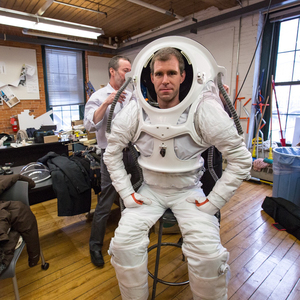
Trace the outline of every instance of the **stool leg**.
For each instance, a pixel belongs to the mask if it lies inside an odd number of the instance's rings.
[[[152,293],[152,300],[155,299],[156,292],[156,288],[158,276],[159,262],[160,256],[161,244],[162,236],[163,226],[163,222],[164,221],[160,220],[159,230],[158,237],[158,241],[156,257],[155,269],[154,276],[153,286]]]

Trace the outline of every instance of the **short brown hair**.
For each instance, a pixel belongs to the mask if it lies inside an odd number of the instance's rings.
[[[150,70],[152,75],[154,72],[154,65],[155,61],[166,61],[170,59],[172,57],[170,56],[175,56],[177,59],[179,63],[179,68],[181,76],[182,74],[183,73],[185,68],[185,64],[182,56],[178,50],[174,48],[170,47],[165,47],[156,52],[153,57],[150,63]]]
[[[130,63],[131,63],[130,59],[128,57],[120,55],[115,55],[117,56],[112,57],[110,61],[109,60],[108,69],[109,78],[111,78],[110,69],[111,68],[112,68],[116,71],[118,70],[119,66],[119,60],[121,59],[126,60]]]

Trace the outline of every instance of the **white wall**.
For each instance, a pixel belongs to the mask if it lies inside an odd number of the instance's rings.
[[[92,56],[88,56],[88,70],[89,80],[92,84],[95,89],[96,90],[100,89],[101,86],[107,84],[109,80],[108,69],[108,64],[110,60],[111,59],[106,57]]]

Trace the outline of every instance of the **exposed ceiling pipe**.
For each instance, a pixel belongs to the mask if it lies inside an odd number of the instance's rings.
[[[179,19],[180,21],[184,21],[185,18],[174,13],[168,10],[163,9],[158,7],[142,1],[138,0],[126,0],[128,1],[136,4],[153,10],[173,17]]]
[[[67,6],[74,8],[80,9],[92,12],[103,14],[107,17],[107,13],[105,12],[104,12],[97,10],[87,8],[71,4],[62,2],[60,1],[53,0],[53,2],[59,4]]]
[[[42,16],[47,9],[51,6],[54,1],[55,0],[47,0],[44,4],[38,11],[36,14],[36,15],[41,16]]]
[[[98,46],[111,49],[117,49],[117,46],[110,45],[99,43],[96,41],[76,37],[60,35],[52,33],[40,32],[35,31],[30,29],[24,29],[23,28],[22,33],[26,35],[30,35],[34,36],[41,37],[56,39],[66,41],[81,43],[85,44]]]

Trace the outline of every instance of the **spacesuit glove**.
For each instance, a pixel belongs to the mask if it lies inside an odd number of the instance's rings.
[[[208,200],[207,198],[203,197],[190,197],[185,200],[190,203],[195,203],[196,207],[201,211],[211,215],[215,215],[219,210],[219,208],[217,207]]]
[[[143,204],[151,205],[152,201],[149,199],[137,193],[132,193],[131,195],[126,197],[123,199],[125,207],[128,208],[138,207],[138,206]]]

